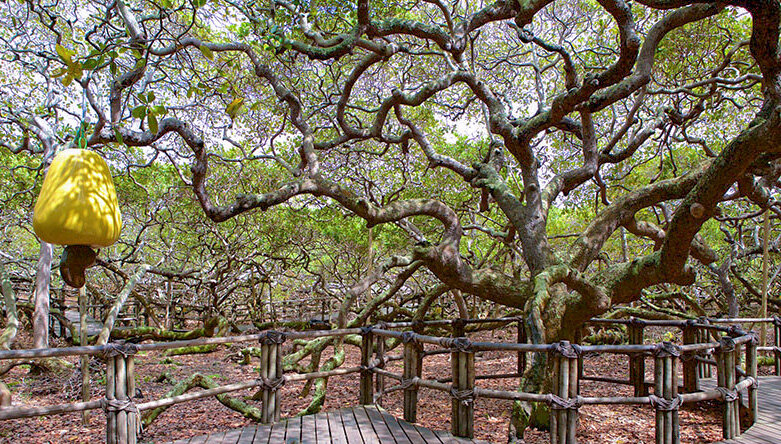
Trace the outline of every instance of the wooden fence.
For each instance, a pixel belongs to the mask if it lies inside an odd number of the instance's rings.
[[[575,444],[579,409],[586,405],[650,405],[656,412],[656,442],[660,444],[679,443],[678,409],[684,404],[720,399],[723,404],[723,437],[732,439],[741,433],[739,417],[741,391],[747,390],[749,418],[753,421],[757,414],[757,352],[773,351],[777,375],[779,371],[781,318],[728,320],[732,323],[773,323],[775,330],[775,346],[758,348],[756,335],[735,325],[721,326],[722,320],[704,319],[695,321],[591,320],[597,324],[613,323],[625,324],[634,330],[632,343],[625,345],[578,345],[563,341],[551,344],[528,344],[523,336],[522,318],[388,323],[359,328],[319,331],[286,332],[270,331],[249,335],[147,344],[113,343],[102,346],[0,351],[0,360],[89,355],[102,357],[106,362],[106,395],[100,400],[39,407],[0,407],[0,420],[33,417],[103,408],[107,419],[106,438],[107,443],[136,443],[140,412],[211,396],[252,388],[262,389],[262,422],[276,422],[280,416],[280,399],[277,392],[284,383],[360,373],[360,404],[373,404],[388,392],[403,391],[404,419],[416,422],[419,388],[426,388],[446,392],[451,398],[451,425],[453,435],[472,438],[474,430],[474,400],[478,397],[547,403],[551,408],[551,444]],[[134,356],[137,352],[159,350],[198,345],[252,342],[260,341],[262,349],[259,378],[168,398],[139,403],[135,402]],[[282,369],[282,345],[286,340],[349,336],[361,336],[361,365],[327,371],[285,375]],[[626,381],[607,381],[635,386],[636,394],[630,397],[588,397],[580,395],[581,381],[588,379],[582,375],[583,355],[595,353],[628,355],[633,377]],[[551,393],[532,393],[481,388],[475,383],[482,379],[519,377],[526,366],[526,353],[545,353],[555,378]],[[518,372],[501,375],[475,375],[475,353],[481,351],[503,351],[518,355]],[[469,324],[486,322],[510,325],[515,324],[518,331],[518,342],[482,342],[470,340],[465,333]],[[636,331],[647,326],[682,328],[685,338],[682,346],[671,343],[641,344],[643,334]],[[425,357],[445,353],[451,354],[451,376],[441,380],[423,379],[422,372]],[[702,366],[717,368],[717,389],[702,391],[698,390]],[[639,362],[653,355],[655,368],[653,381],[645,381]],[[449,327],[451,337],[423,335],[424,327]],[[388,355],[385,348],[392,343],[402,344],[404,351],[399,355]],[[389,371],[385,364],[397,360],[403,360],[402,374]],[[684,368],[683,386],[679,387],[677,367],[682,361]],[[645,392],[648,385],[654,388],[652,395]],[[438,348],[425,350],[425,343]],[[386,380],[397,381],[388,387]]]

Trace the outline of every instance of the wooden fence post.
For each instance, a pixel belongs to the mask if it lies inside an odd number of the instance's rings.
[[[135,394],[134,355],[137,351],[137,347],[133,344],[115,343],[108,343],[102,355],[107,361],[106,380],[106,394],[102,404],[107,417],[106,440],[107,444],[136,444],[139,424],[138,411],[132,399]]]
[[[735,366],[736,362],[735,355],[735,344],[732,338],[728,336],[725,336],[720,339],[720,345],[716,354],[717,366],[717,378],[718,388],[722,395],[724,401],[723,416],[723,438],[727,439],[731,439],[740,435],[739,410],[738,394],[735,389],[736,377]]]
[[[657,345],[654,351],[655,363],[655,390],[653,395],[649,396],[652,404],[656,411],[656,444],[680,444],[679,410],[681,403],[681,398],[678,393],[677,361],[680,355],[680,348],[668,341]]]
[[[700,391],[700,384],[698,372],[699,361],[696,357],[700,355],[698,354],[687,354],[683,360],[683,388],[686,393],[691,393]],[[696,325],[696,320],[690,319],[682,329],[684,344],[693,344],[697,343],[699,334],[699,329]]]
[[[377,336],[374,341],[375,343],[375,351],[376,367],[380,369],[385,369],[385,338],[381,336]],[[382,398],[382,394],[384,394],[385,388],[385,375],[377,374],[375,378],[375,395],[377,399],[372,401],[380,405],[381,405]]]
[[[757,344],[759,340],[756,334],[752,332],[752,340],[746,344],[745,354],[746,360],[746,369],[747,377],[752,378],[754,382],[747,388],[748,396],[748,403],[750,424],[753,425],[756,421],[758,413],[758,395],[757,397],[758,377]]]
[[[475,377],[474,352],[471,347],[471,341],[467,338],[463,336],[452,338],[450,343],[452,380],[451,385],[451,431],[453,435],[471,439],[474,435],[474,389]],[[454,334],[459,330],[454,329]]]
[[[286,341],[286,336],[284,332],[272,331],[267,331],[260,337],[261,349],[261,356],[260,377],[261,383],[260,387],[262,391],[261,398],[262,402],[261,417],[261,422],[266,424],[278,421],[280,417],[280,398],[276,392],[284,385],[286,380],[283,373],[282,364],[283,357],[281,352],[282,344]]]
[[[517,342],[520,344],[525,344],[527,341],[525,326],[523,317],[519,315],[517,322]],[[526,367],[526,353],[519,351],[517,354],[517,370],[519,377],[522,377]]]
[[[774,364],[776,376],[781,376],[781,317],[777,315],[773,316],[774,332],[774,356],[775,360]]]
[[[404,345],[403,360],[403,377],[401,383],[403,390],[403,404],[404,420],[412,423],[416,422],[418,393],[418,388],[415,384],[416,379],[421,377],[422,371],[422,345],[417,342],[417,334],[411,331],[407,331],[402,333],[402,341]]]
[[[703,359],[707,357],[707,353],[696,354],[698,363],[697,369],[699,379],[712,377],[712,370],[711,365],[705,362],[701,362],[701,358]],[[697,330],[697,343],[703,343],[710,342],[710,333],[708,329],[700,326]],[[702,325],[707,325],[710,323],[708,317],[698,317],[698,323]]]
[[[554,373],[554,391],[551,395],[550,436],[551,444],[577,444],[577,436],[578,410],[580,406],[578,370],[579,348],[568,341],[559,341],[554,347],[549,355]]]
[[[649,393],[645,383],[645,355],[641,353],[629,354],[629,375],[630,383],[634,389],[634,396],[645,396]],[[644,328],[645,324],[643,320],[631,316],[627,329],[628,329],[629,343],[632,345],[642,345],[644,338]]]
[[[371,367],[371,360],[374,350],[374,338],[372,332],[372,327],[361,327],[362,338],[361,347],[361,363],[359,403],[363,405],[370,405],[374,403],[373,380],[373,373]],[[379,336],[378,339],[383,340]]]

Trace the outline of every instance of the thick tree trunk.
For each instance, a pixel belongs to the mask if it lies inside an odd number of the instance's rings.
[[[53,249],[51,244],[41,241],[41,245],[39,259],[37,266],[34,295],[34,300],[35,308],[33,318],[33,348],[48,348],[49,340],[50,294],[49,294],[51,278],[52,252]]]
[[[6,312],[6,326],[2,334],[0,334],[0,349],[9,349],[15,338],[18,332],[19,320],[16,302],[16,297],[11,285],[9,276],[5,268],[5,264],[0,262],[0,285],[2,289],[2,293],[4,300]]]
[[[9,349],[15,338],[18,331],[19,320],[17,311],[15,295],[11,286],[10,279],[4,264],[0,261],[0,286],[2,290],[6,311],[6,326],[3,332],[0,336],[0,349]],[[10,406],[12,401],[11,392],[7,385],[2,381],[0,381],[0,407],[5,406]]]

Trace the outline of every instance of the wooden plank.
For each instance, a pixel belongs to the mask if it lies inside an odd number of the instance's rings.
[[[261,440],[260,444],[267,442],[268,444],[272,444],[281,443],[285,442],[285,436],[288,420],[284,420],[284,421],[276,423],[271,426],[270,432],[266,441]]]
[[[240,437],[243,429],[233,429],[226,432],[222,439],[221,444],[237,444]]]
[[[286,444],[292,440],[297,440],[292,442],[300,441],[301,437],[301,417],[294,417],[289,419],[288,420],[286,425],[285,440]]]
[[[347,438],[342,420],[341,414],[337,411],[338,412],[328,412],[327,417],[331,438],[333,444],[348,444]]]
[[[406,437],[409,443],[414,444],[426,444],[426,441],[416,428],[410,423],[383,412],[383,418],[385,419],[386,423],[395,422],[397,426],[403,433]],[[401,433],[394,432],[397,436],[401,436]],[[392,431],[396,429],[389,424]]]
[[[225,432],[219,432],[221,433],[217,433],[209,435],[208,435],[206,440],[203,444],[221,444],[223,439],[225,435]]]
[[[374,427],[366,411],[363,407],[356,407],[352,409],[362,437],[365,443],[390,444],[394,443],[393,438],[392,438],[383,423],[383,429],[379,429]]]
[[[400,427],[395,430],[390,428],[390,427],[383,417],[383,414],[374,406],[364,406],[364,410],[369,418],[380,440],[383,444],[386,442],[391,443],[406,444],[410,444],[410,443],[406,436],[400,428]]]
[[[329,444],[332,442],[331,438],[331,434],[329,426],[328,417],[325,412],[321,412],[314,415],[315,429],[315,433],[316,439],[318,444]]]
[[[431,430],[415,424],[412,424],[415,428],[421,435],[425,439],[427,443],[436,444],[441,444],[442,440]]]
[[[306,415],[301,417],[301,439],[300,437],[301,444],[316,444],[317,442],[314,418],[314,415]]]
[[[238,439],[237,444],[254,444],[254,439],[260,427],[254,426],[248,426],[242,429],[241,428],[241,433]]]
[[[353,409],[341,409],[338,413],[340,414],[345,434],[349,444],[377,444],[376,435],[373,439],[367,439],[368,437],[363,437],[354,414]]]
[[[189,444],[204,444],[208,438],[208,435],[199,435],[201,436],[197,436],[190,439]]]

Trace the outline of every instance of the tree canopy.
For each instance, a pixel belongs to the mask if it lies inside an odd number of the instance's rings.
[[[211,263],[213,285],[227,285],[225,270],[240,262],[251,273],[266,272],[264,261],[310,269],[318,282],[336,279],[329,269],[350,270],[346,304],[388,274],[399,284],[423,275],[431,292],[455,290],[525,311],[531,340],[538,342],[569,338],[585,320],[636,300],[658,285],[691,285],[709,269],[730,284],[729,270],[750,288],[741,258],[756,256],[750,223],[767,210],[780,215],[774,192],[779,177],[781,68],[778,52],[780,9],[777,1],[582,0],[568,3],[539,0],[258,1],[204,0],[62,1],[6,3],[0,16],[2,55],[0,125],[5,232],[17,254],[31,254],[36,245],[29,232],[29,213],[46,163],[57,149],[71,144],[78,125],[85,123],[89,148],[100,152],[114,169],[127,222],[120,247],[111,251],[108,261],[176,262],[180,273]],[[354,253],[367,255],[366,227],[373,229],[380,246],[375,266],[367,273]]]

